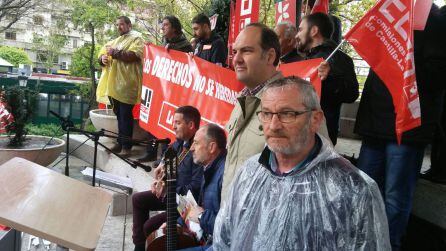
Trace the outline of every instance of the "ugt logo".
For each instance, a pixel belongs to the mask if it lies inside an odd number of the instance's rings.
[[[140,116],[140,120],[146,123],[148,123],[149,114],[152,100],[153,96],[153,90],[145,86],[142,86],[141,101]]]

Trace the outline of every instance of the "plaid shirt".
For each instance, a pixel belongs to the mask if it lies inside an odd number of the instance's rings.
[[[265,82],[259,85],[252,89],[250,89],[246,87],[241,91],[240,96],[242,97],[251,96],[255,96],[259,91],[263,89],[263,87],[271,82],[275,81],[277,79],[276,76],[280,74],[280,77],[283,77],[281,73],[282,72],[277,72],[276,74]]]

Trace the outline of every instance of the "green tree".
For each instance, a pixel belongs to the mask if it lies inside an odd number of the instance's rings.
[[[88,116],[88,112],[96,103],[96,82],[94,75],[96,68],[95,63],[97,62],[96,43],[98,39],[104,43],[106,38],[105,36],[107,29],[106,25],[112,25],[120,14],[121,16],[119,5],[125,3],[125,1],[115,0],[117,1],[91,0],[65,0],[73,7],[69,14],[70,18],[74,25],[78,29],[89,33],[91,41],[90,43],[88,57],[88,66],[90,73],[89,75],[91,79],[90,90],[90,96],[88,108],[84,116]],[[84,127],[84,123],[82,123],[82,127]],[[97,38],[98,35],[102,37]]]
[[[55,63],[57,64],[58,58],[62,53],[62,48],[66,45],[68,41],[68,36],[51,31],[49,35],[40,35],[34,32],[33,41],[33,49],[36,53],[38,62],[42,62],[45,67],[50,74],[51,70]]]
[[[19,20],[31,12],[37,7],[44,2],[40,0],[6,0],[0,2],[0,22],[2,22],[2,26],[0,28],[0,32],[4,32],[8,29]]]
[[[90,70],[90,60],[91,44],[88,43],[83,46],[79,48],[73,53],[71,61],[70,70],[70,71],[73,76],[86,77],[90,78],[92,73]],[[101,47],[97,45],[94,52],[94,55],[98,55],[99,51]],[[96,61],[95,59],[94,64],[95,69],[99,69],[100,68],[99,64],[97,60]]]
[[[20,63],[21,64],[31,64],[32,62],[25,51],[22,49],[6,46],[0,46],[0,57],[4,59],[12,64],[16,67],[18,67]]]

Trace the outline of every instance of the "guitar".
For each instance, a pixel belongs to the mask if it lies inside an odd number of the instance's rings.
[[[178,162],[177,154],[173,148],[169,147],[165,153],[164,176],[164,180],[166,187],[166,211],[167,217],[166,228],[155,231],[147,237],[147,251],[164,251],[162,250],[171,251],[190,247],[199,246],[193,235],[187,233],[181,228],[177,228],[177,220],[178,216],[176,198],[176,182]]]
[[[162,197],[164,193],[165,183],[165,178],[166,170],[165,172],[166,166],[165,168],[166,155],[164,155],[161,162],[163,166],[161,167],[163,168],[160,173],[159,177],[156,177],[155,185],[154,185],[153,189],[152,189],[157,197]],[[181,152],[181,153],[178,157],[178,163],[177,167],[180,165],[190,151],[190,149],[188,149],[186,150]]]

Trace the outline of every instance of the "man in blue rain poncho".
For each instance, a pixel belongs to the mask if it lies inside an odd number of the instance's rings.
[[[256,114],[262,124],[267,145],[263,152],[248,159],[243,165],[233,181],[230,192],[218,214],[215,224],[213,240],[213,250],[301,250],[391,250],[389,240],[387,222],[383,202],[378,188],[375,182],[336,153],[326,139],[316,134],[323,117],[318,98],[311,84],[299,78],[289,77],[274,82],[267,86],[261,101],[261,111]]]

